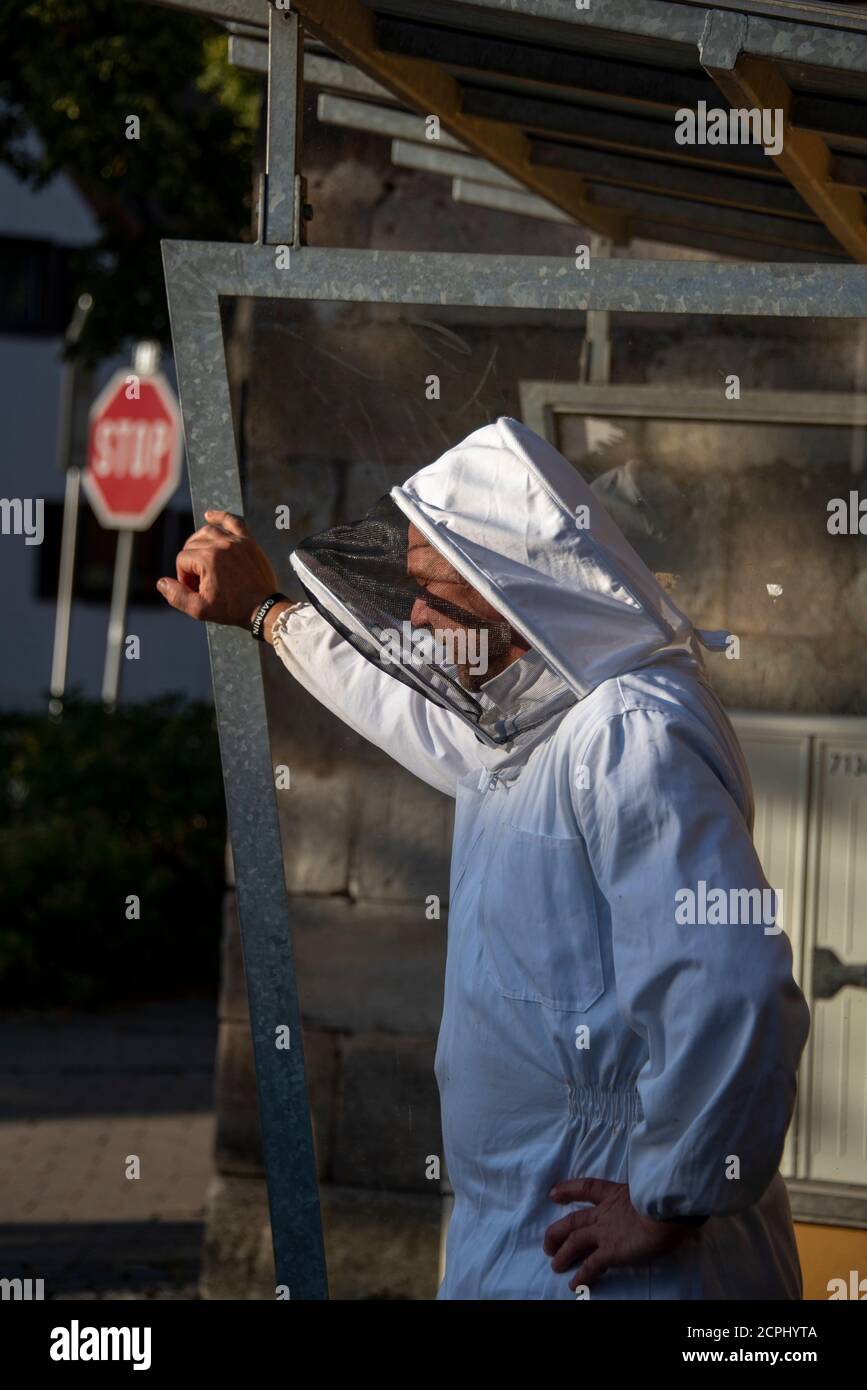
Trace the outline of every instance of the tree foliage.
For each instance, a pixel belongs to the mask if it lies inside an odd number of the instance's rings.
[[[0,0],[0,45],[5,56],[0,86],[0,159],[31,186],[38,187],[59,171],[69,175],[94,211],[101,233],[96,245],[74,252],[71,263],[74,295],[88,290],[96,300],[81,347],[90,358],[113,352],[129,336],[168,339],[168,319],[159,243],[163,237],[237,241],[247,235],[251,219],[251,174],[262,90],[260,79],[227,66],[227,39],[208,20],[131,0]],[[138,117],[139,139],[127,137],[136,125],[129,118]]]
[[[211,706],[174,695],[120,707],[108,715],[99,702],[82,699],[74,693],[65,700],[62,718],[48,719],[41,713],[0,711],[0,1006],[84,1005],[215,989],[217,980],[226,823],[215,716]],[[139,899],[139,916],[127,905],[131,894]]]

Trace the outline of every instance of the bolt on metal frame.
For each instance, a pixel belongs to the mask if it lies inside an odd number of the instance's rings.
[[[316,249],[302,245],[301,191],[296,164],[302,50],[298,16],[274,9],[270,12],[268,158],[257,245],[164,241],[163,254],[195,521],[201,526],[205,505],[244,513],[220,315],[221,297],[237,297],[587,312],[589,316],[618,312],[867,318],[867,266],[843,265],[597,260],[581,271],[570,258]],[[288,905],[258,645],[238,629],[207,625],[251,1021],[264,1158],[278,1283],[292,1299],[325,1299],[328,1292]],[[182,7],[253,23],[264,13],[257,0],[193,0]],[[704,30],[701,10],[634,1],[620,7],[621,28],[627,12],[679,11],[694,22],[696,43]],[[291,1048],[278,1050],[276,1029],[290,1028]],[[289,268],[278,268],[277,245],[290,247]],[[593,14],[614,13],[608,0],[594,0]],[[482,8],[513,8],[511,1],[481,0]]]

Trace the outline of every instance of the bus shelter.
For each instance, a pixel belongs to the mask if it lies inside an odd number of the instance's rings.
[[[160,0],[226,25],[236,63],[268,74],[267,149],[255,244],[164,242],[164,262],[196,525],[206,504],[244,512],[223,339],[220,302],[236,297],[570,315],[582,323],[573,400],[537,382],[527,384],[527,415],[539,430],[556,410],[630,411],[610,382],[610,315],[693,315],[831,320],[867,317],[867,100],[867,7],[779,0],[591,0],[586,6],[558,0],[372,0]],[[279,1298],[326,1298],[327,1285],[288,906],[258,649],[244,633],[212,625],[208,632],[252,1029]],[[575,256],[567,258],[319,248],[306,245],[307,196],[300,170],[301,95],[305,77],[322,89],[323,117],[392,136],[392,158],[452,179],[452,197],[575,225]],[[865,398],[856,391],[818,402],[783,392],[762,407],[778,419],[817,419],[861,429],[867,421]],[[631,260],[628,247],[636,237],[686,246],[723,259]],[[863,1221],[863,1196],[838,1194],[837,1214]],[[692,412],[717,408],[693,399]],[[275,1043],[288,1027],[289,1048]]]

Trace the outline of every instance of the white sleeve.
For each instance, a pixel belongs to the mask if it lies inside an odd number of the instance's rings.
[[[625,1021],[647,1044],[649,1058],[636,1080],[644,1115],[631,1134],[628,1163],[629,1194],[638,1211],[654,1219],[729,1214],[756,1203],[776,1173],[794,1104],[798,1064],[809,1029],[809,1010],[792,974],[792,954],[786,933],[762,922],[691,926],[676,906],[702,879],[709,888],[763,893],[768,887],[743,815],[716,771],[709,739],[688,721],[652,710],[634,709],[606,722],[583,751],[593,791],[582,794],[582,821],[593,870],[610,907],[617,995]]]
[[[273,648],[288,671],[317,700],[355,730],[429,785],[451,796],[455,796],[457,779],[479,766],[475,753],[477,742],[470,728],[457,718],[374,665],[341,636],[311,604],[284,610],[273,624]]]

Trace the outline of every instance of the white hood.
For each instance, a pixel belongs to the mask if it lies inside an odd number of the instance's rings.
[[[708,648],[723,649],[727,633],[696,631],[618,529],[607,511],[572,465],[546,441],[515,419],[500,417],[495,424],[484,426],[390,493],[396,504],[460,573],[522,633],[580,699],[604,680],[631,671],[677,649],[689,652],[700,662],[695,636]]]
[[[728,634],[697,632],[634,551],[594,493],[570,463],[548,443],[515,419],[504,417],[481,428],[390,492],[391,502],[526,639],[534,650],[483,685],[474,697],[446,687],[436,674],[402,667],[400,677],[469,722],[481,741],[497,747],[588,693],[605,680],[654,663],[673,661],[704,668],[698,643],[721,650]],[[380,513],[350,527],[340,527],[303,543],[290,559],[310,597],[335,626],[373,660],[380,659],[381,629],[361,600],[363,570],[356,590],[344,571],[341,584],[332,581],[328,560],[317,559],[317,545],[345,547],[352,532],[377,534],[382,525],[381,503]],[[396,541],[405,554],[405,539]]]

